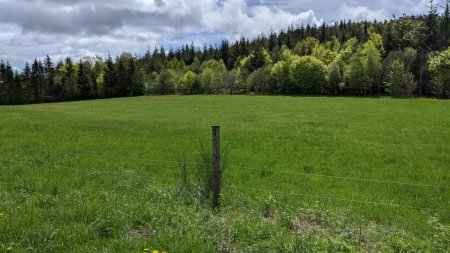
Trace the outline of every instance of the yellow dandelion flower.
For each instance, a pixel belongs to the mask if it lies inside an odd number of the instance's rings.
[[[153,253],[159,253],[159,251],[157,250],[153,250]]]
[[[144,248],[144,253],[146,253],[150,252],[150,249],[148,248]]]

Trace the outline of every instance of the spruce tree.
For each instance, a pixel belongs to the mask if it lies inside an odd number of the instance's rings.
[[[51,58],[47,55],[44,61],[44,66],[45,88],[46,89],[42,91],[47,95],[50,96],[52,100],[55,99],[55,85],[54,81],[55,71],[54,65]]]
[[[87,99],[91,98],[92,94],[93,87],[89,69],[87,65],[81,60],[80,59],[79,65],[77,78],[77,82],[78,88],[80,92],[80,98],[83,99]]]
[[[31,83],[31,70],[30,66],[28,62],[26,62],[22,72],[21,87],[22,85],[23,90],[22,95],[23,93],[23,99],[22,97],[23,103],[31,103],[32,99],[32,95],[30,83]]]

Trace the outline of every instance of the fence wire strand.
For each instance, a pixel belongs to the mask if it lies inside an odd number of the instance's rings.
[[[421,187],[440,188],[449,189],[450,186],[443,185],[423,184],[404,182],[374,179],[369,179],[356,177],[340,176],[312,173],[291,171],[285,170],[277,170],[254,168],[242,166],[234,165],[225,165],[222,167],[229,168],[234,168],[243,170],[260,171],[274,173],[281,173],[285,174],[305,176],[314,177],[318,177],[334,179],[357,181],[372,183],[385,184],[392,184],[408,186],[417,187]],[[72,155],[77,156],[88,156],[97,157],[112,158],[128,160],[145,161],[149,162],[162,163],[184,164],[197,165],[207,166],[211,166],[211,164],[200,163],[196,162],[182,161],[166,160],[146,158],[130,157],[117,156],[86,153],[71,152],[55,151],[41,150],[37,151],[34,149],[25,149],[23,148],[19,150],[37,152],[42,152],[64,154]]]
[[[353,203],[382,206],[386,207],[401,208],[421,210],[434,211],[443,211],[442,209],[426,208],[407,205],[395,204],[381,202],[350,199],[329,196],[319,195],[315,195],[300,193],[288,192],[276,190],[272,190],[239,186],[228,185],[224,185],[223,188],[228,188],[241,190],[261,192],[281,195],[292,196],[299,196],[317,199],[323,199],[335,201],[349,202]],[[53,164],[43,164],[30,161],[17,160],[13,160],[0,158],[0,161],[12,163],[19,163],[31,165],[48,168],[63,169],[94,174],[96,173],[101,174],[109,174],[114,173],[118,175],[122,175],[122,173],[118,173],[118,171],[104,171],[85,169],[81,169],[77,167],[62,166]],[[142,176],[133,174],[134,177],[156,179],[160,179],[160,178],[148,176]],[[126,171],[123,171],[123,174],[126,174]]]
[[[382,202],[368,201],[349,199],[335,197],[319,195],[313,195],[300,193],[284,192],[285,191],[271,190],[254,188],[238,186],[224,186],[224,188],[230,188],[243,190],[254,191],[269,193],[283,195],[298,196],[309,197],[307,198],[325,199],[335,201],[340,201],[357,203],[361,204],[376,205],[389,207],[402,208],[421,210],[436,211],[444,211],[440,209],[426,208],[413,206],[396,204],[386,203]]]

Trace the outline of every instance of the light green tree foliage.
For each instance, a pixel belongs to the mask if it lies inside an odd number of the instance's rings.
[[[254,92],[260,94],[261,94],[273,93],[277,91],[276,82],[274,78],[272,78],[271,71],[272,66],[268,65],[270,66],[265,66],[256,70],[250,74],[247,80],[248,87],[251,92]]]
[[[285,93],[285,92],[289,92],[292,88],[293,83],[291,82],[290,75],[290,67],[294,61],[298,60],[300,58],[299,56],[294,54],[288,49],[287,49],[283,51],[282,55],[282,59],[273,66],[270,72],[271,72],[272,78],[277,82],[279,91]]]
[[[225,65],[222,60],[218,61],[214,60],[208,60],[203,63],[201,67],[201,72],[199,76],[199,80],[202,90],[208,93],[214,93],[219,92],[224,89],[226,85],[224,82],[224,76],[227,71]]]
[[[389,69],[387,81],[385,84],[386,88],[386,91],[390,94],[394,96],[401,96],[402,92],[402,88],[404,80],[405,71],[404,70],[405,66],[404,65],[401,61],[397,60],[396,60],[390,65]]]
[[[182,60],[172,59],[164,63],[164,67],[159,76],[160,80],[162,83],[158,85],[160,87],[156,90],[159,90],[163,92],[162,94],[170,94],[176,91],[179,91],[178,88],[183,86],[182,79],[188,70],[188,66]],[[160,94],[162,92],[156,92]]]
[[[379,91],[379,85],[381,81],[382,69],[382,60],[381,55],[379,50],[373,42],[370,40],[364,44],[361,52],[364,57],[364,81],[362,84],[364,91],[364,95],[367,95],[367,90],[377,84]]]
[[[181,60],[173,59],[174,60],[167,61],[165,62],[164,66],[167,70],[168,69],[179,71],[184,73],[187,68],[185,62]]]
[[[182,94],[190,94],[197,89],[196,88],[198,80],[198,75],[195,73],[189,70],[190,71],[187,71],[181,79],[181,81],[179,85],[177,87],[177,91],[181,93]]]
[[[350,62],[350,58],[357,52],[358,48],[358,40],[355,38],[350,38],[350,39],[346,41],[342,47],[340,52],[341,58],[346,64],[349,64]]]
[[[325,45],[321,44],[319,45],[318,45],[313,49],[312,56],[313,56],[325,63],[327,65],[331,63],[336,57],[338,54],[338,53],[327,48]]]
[[[396,60],[389,66],[389,70],[387,78],[387,83],[385,81],[386,91],[393,96],[400,97],[408,97],[412,95],[417,86],[417,84],[413,76],[410,72],[405,71],[405,66],[400,60]]]
[[[215,76],[215,72],[213,69],[209,68],[205,68],[201,73],[199,76],[199,80],[201,85],[202,91],[203,89],[206,93],[211,94]]]
[[[102,57],[99,56],[95,56],[94,74],[96,78],[95,77],[95,82],[97,86],[98,94],[101,96],[103,96],[104,90],[104,77],[106,69],[106,64]]]
[[[407,71],[412,71],[412,67],[416,59],[417,55],[417,50],[413,48],[409,47],[408,47],[403,50],[403,62],[405,65]]]
[[[178,71],[173,70],[169,69],[163,69],[160,74],[155,76],[155,80],[152,82],[155,86],[151,89],[157,94],[161,94],[164,95],[171,94],[175,92],[175,89],[179,82],[180,78],[180,72]]]
[[[335,37],[337,36],[333,36],[331,40],[326,42],[325,44],[326,48],[334,52],[339,53],[341,49],[342,45],[340,41]]]
[[[294,53],[301,56],[307,56],[312,54],[315,47],[316,48],[320,43],[318,39],[311,37],[309,37],[297,43],[295,47],[294,48]]]
[[[383,39],[381,35],[377,33],[371,32],[369,35],[369,41],[375,46],[377,50],[380,55],[380,57],[383,57],[386,53],[385,49],[384,48]]]
[[[343,69],[344,65],[343,62],[339,56],[336,59],[328,65],[327,72],[327,76],[328,90],[334,90],[334,94],[337,95],[337,91],[341,82],[342,82],[343,76]]]
[[[147,95],[156,94],[160,94],[157,90],[158,86],[160,82],[160,76],[158,72],[155,71],[148,74],[147,73],[146,79],[147,79],[145,83],[145,94]]]
[[[431,84],[433,92],[436,96],[440,97],[445,96],[449,96],[450,92],[450,46],[447,50],[437,53],[434,57],[430,58],[428,64],[428,68],[431,74]]]
[[[317,93],[322,92],[324,87],[326,84],[326,79],[325,77],[327,73],[326,66],[323,62],[316,58],[312,56],[305,56],[301,57],[293,62],[290,69],[290,77],[297,87],[305,93],[311,93],[309,92]]]
[[[221,80],[223,84],[223,91],[224,93],[235,94],[236,92],[236,87],[238,76],[238,70],[234,69],[232,69],[232,70],[224,72],[221,76]]]
[[[359,52],[357,53],[356,53],[350,58],[349,63],[345,68],[344,73],[344,78],[346,85],[347,86],[352,89],[358,89],[362,90],[362,86],[364,82],[364,68],[365,62],[364,63],[364,58]]]

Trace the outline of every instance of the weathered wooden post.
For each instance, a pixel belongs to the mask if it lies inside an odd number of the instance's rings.
[[[220,126],[212,126],[212,176],[213,198],[213,209],[215,209],[219,208],[220,204],[220,198],[219,200],[221,189],[221,175],[220,152]]]

